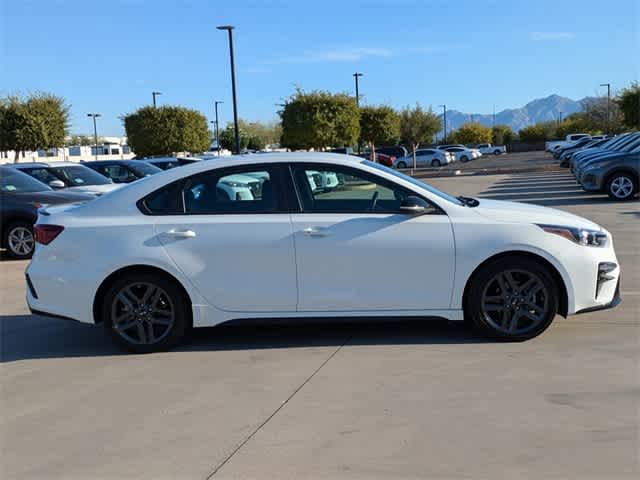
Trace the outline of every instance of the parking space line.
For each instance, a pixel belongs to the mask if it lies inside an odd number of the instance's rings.
[[[354,333],[353,333],[347,337],[344,342],[335,349],[322,363],[317,369],[312,372],[310,376],[303,381],[286,399],[281,405],[277,408],[243,441],[218,465],[206,476],[206,480],[209,480],[237,454],[263,427],[283,409],[304,386],[333,358],[354,336]]]

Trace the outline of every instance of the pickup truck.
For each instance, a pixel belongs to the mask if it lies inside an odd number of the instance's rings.
[[[570,134],[565,137],[565,140],[553,141],[549,141],[545,142],[545,151],[552,152],[559,148],[562,148],[583,138],[591,138],[590,134],[581,133],[576,134]]]
[[[478,150],[483,154],[490,154],[499,155],[507,152],[506,150],[506,146],[502,145],[483,144],[479,144],[476,148]]]

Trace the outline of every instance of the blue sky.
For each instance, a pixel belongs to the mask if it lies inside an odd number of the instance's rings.
[[[352,72],[363,72],[360,89],[365,104],[387,103],[399,107],[417,102],[427,106],[445,103],[450,108],[466,112],[482,113],[522,106],[528,101],[554,93],[576,99],[604,92],[597,85],[608,82],[618,89],[638,78],[639,14],[637,0],[590,1],[566,0],[509,1],[495,0],[323,0],[228,0],[113,0],[107,1],[1,0],[0,9],[2,43],[0,53],[0,94],[42,90],[64,96],[72,107],[72,132],[92,132],[88,111],[100,112],[99,134],[118,135],[123,133],[120,116],[150,102],[153,89],[163,92],[158,103],[182,105],[197,109],[212,118],[214,98],[225,102],[220,108],[222,124],[232,117],[227,35],[215,29],[216,24],[234,24],[239,115],[251,121],[276,119],[276,105],[299,88],[354,92]]]

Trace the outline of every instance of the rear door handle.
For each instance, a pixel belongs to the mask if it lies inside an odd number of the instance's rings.
[[[330,235],[330,231],[328,229],[321,227],[308,227],[304,229],[303,228],[303,233],[305,236],[316,237],[324,237]]]
[[[190,230],[179,230],[173,229],[168,231],[167,230],[166,234],[172,237],[177,238],[192,238],[196,237],[196,233],[194,231]]]

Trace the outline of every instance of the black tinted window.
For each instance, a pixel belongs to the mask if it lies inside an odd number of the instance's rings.
[[[162,215],[183,214],[184,210],[182,196],[182,182],[175,182],[153,193],[146,198],[143,203],[146,208],[150,213]]]

